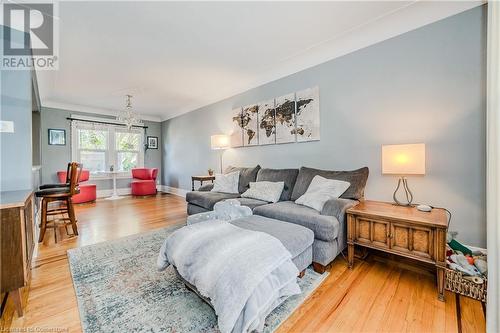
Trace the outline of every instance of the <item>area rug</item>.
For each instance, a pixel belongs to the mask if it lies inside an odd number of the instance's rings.
[[[69,250],[68,256],[80,313],[82,328],[85,333],[116,332],[218,332],[216,316],[212,308],[191,291],[187,289],[171,267],[161,273],[156,270],[156,258],[162,243],[166,237],[178,227],[171,227],[85,247]],[[327,273],[321,275],[308,268],[304,277],[298,281],[303,293],[290,298],[272,312],[266,319],[265,332],[273,332],[314,290],[326,277]]]

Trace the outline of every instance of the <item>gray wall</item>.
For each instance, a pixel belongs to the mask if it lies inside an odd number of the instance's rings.
[[[427,151],[426,176],[408,178],[415,195],[415,201],[448,208],[454,213],[450,230],[459,230],[459,238],[469,244],[485,246],[485,84],[486,16],[482,6],[333,60],[167,121],[162,124],[163,142],[163,184],[190,190],[190,175],[206,173],[208,167],[218,169],[218,153],[210,149],[210,134],[229,133],[231,129],[231,110],[235,107],[257,102],[306,88],[318,85],[320,89],[321,141],[317,142],[230,149],[224,155],[225,165],[256,165],[278,168],[308,166],[329,169],[344,170],[367,166],[371,169],[366,191],[367,199],[390,201],[398,178],[381,174],[381,144],[425,142]]]
[[[71,141],[70,132],[71,123],[66,118],[73,114],[95,117],[106,117],[106,116],[53,108],[42,107],[41,113],[42,163],[42,183],[51,183],[58,182],[56,171],[65,170],[67,164],[71,159]],[[161,149],[148,149],[145,153],[145,166],[159,168],[159,180],[161,180]],[[66,129],[66,146],[48,145],[48,128]],[[158,122],[145,121],[145,125],[148,126],[147,133],[148,136],[157,136],[159,139],[159,147],[161,147],[161,124]],[[112,179],[108,180],[92,180],[93,183],[97,184],[97,190],[104,190],[112,188]],[[119,179],[117,182],[117,188],[125,188],[129,187],[130,179]]]
[[[32,141],[31,137],[32,133],[31,124],[32,120],[31,81],[31,70],[0,70],[1,89],[0,102],[0,119],[14,122],[14,133],[0,133],[0,149],[1,153],[0,164],[0,190],[4,191],[26,189],[31,189],[32,185],[32,147],[31,149]],[[13,30],[13,38],[21,44],[24,43],[24,33]],[[3,55],[3,29],[9,29],[0,25],[2,32],[2,40],[0,43],[0,51]]]
[[[37,111],[32,111],[32,164],[37,166],[41,164],[41,127],[40,129],[41,123],[41,113]]]

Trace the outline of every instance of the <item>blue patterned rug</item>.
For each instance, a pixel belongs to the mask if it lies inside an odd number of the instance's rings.
[[[79,308],[82,328],[85,333],[112,332],[218,332],[217,321],[214,311],[194,293],[187,289],[171,267],[161,273],[156,270],[156,259],[161,245],[167,235],[177,228],[171,227],[147,233],[75,249],[67,251]],[[307,298],[328,274],[320,275],[308,268],[305,276],[298,281],[303,293],[290,298],[270,314],[266,320],[265,332],[272,332]]]

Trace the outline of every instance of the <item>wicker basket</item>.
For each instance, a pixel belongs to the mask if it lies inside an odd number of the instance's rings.
[[[483,302],[486,302],[487,290],[487,281],[486,277],[482,277],[485,283],[481,284],[477,284],[471,281],[464,279],[462,273],[446,268],[446,276],[445,289]]]

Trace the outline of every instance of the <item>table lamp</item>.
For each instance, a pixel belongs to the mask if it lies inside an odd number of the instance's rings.
[[[413,195],[408,186],[406,175],[425,175],[425,144],[420,143],[418,144],[388,145],[382,145],[382,174],[388,174],[399,175],[398,185],[392,197],[397,205],[410,206],[413,200]],[[397,193],[401,186],[402,185],[406,198],[406,203],[400,202],[397,198]]]
[[[221,134],[217,134],[219,135],[212,135],[211,138],[211,148],[214,150],[221,150],[220,155],[220,170],[222,174],[223,172],[222,166],[223,168],[222,160],[223,154],[223,150],[229,148],[230,146],[230,137],[227,135]]]

